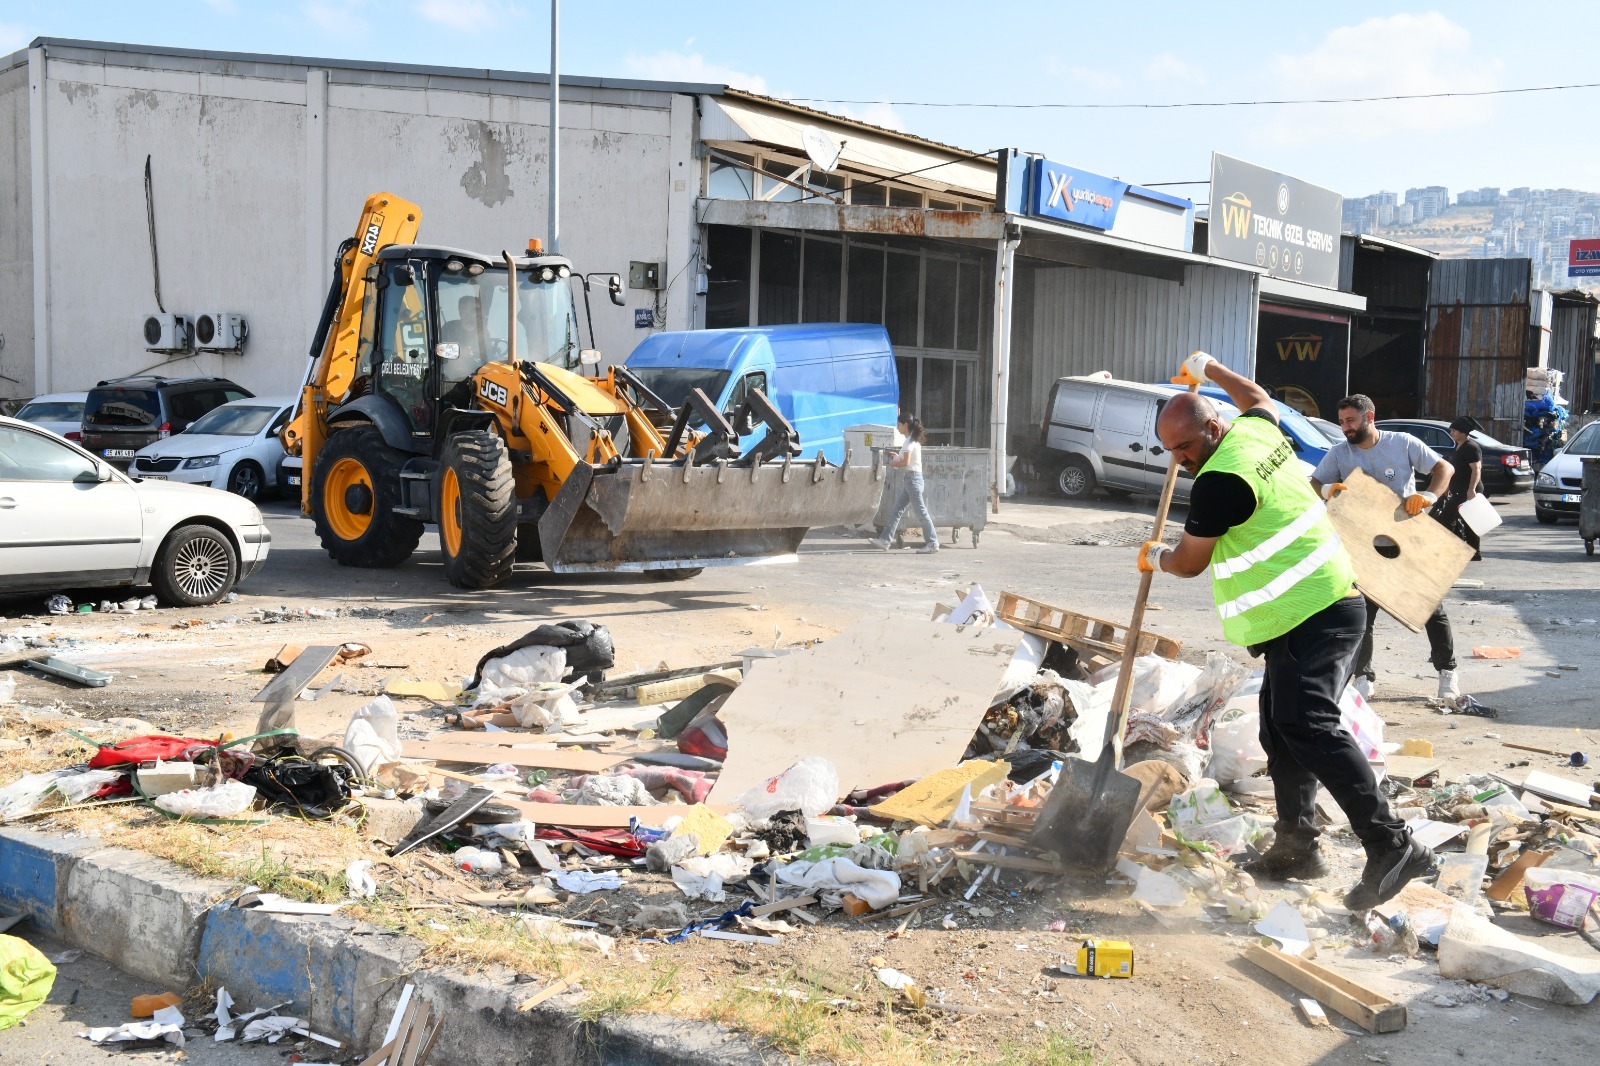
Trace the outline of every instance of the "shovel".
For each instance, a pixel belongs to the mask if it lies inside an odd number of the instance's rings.
[[[1056,852],[1064,863],[1097,871],[1111,868],[1137,812],[1142,783],[1121,771],[1124,735],[1130,700],[1133,674],[1153,572],[1142,572],[1110,711],[1111,733],[1098,759],[1092,764],[1080,759],[1069,758],[1039,814],[1030,842],[1036,847]],[[1175,454],[1170,460],[1155,516],[1151,540],[1161,540],[1177,478],[1178,464]],[[1189,392],[1198,392],[1198,385],[1190,385]]]

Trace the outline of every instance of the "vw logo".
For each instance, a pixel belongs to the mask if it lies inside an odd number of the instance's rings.
[[[1277,193],[1277,206],[1280,214],[1286,214],[1289,208],[1290,196],[1288,187],[1286,183],[1281,183]]]

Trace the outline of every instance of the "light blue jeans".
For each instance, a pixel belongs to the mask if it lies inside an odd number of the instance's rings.
[[[924,480],[922,472],[908,471],[898,490],[895,503],[881,537],[883,542],[888,543],[893,541],[902,519],[909,508],[915,508],[915,513],[921,524],[926,544],[937,547],[939,542],[932,518],[926,504],[924,493]]]

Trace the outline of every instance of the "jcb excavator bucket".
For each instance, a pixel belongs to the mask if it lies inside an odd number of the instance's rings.
[[[701,466],[633,460],[609,468],[579,464],[538,522],[544,562],[554,572],[645,571],[793,560],[808,529],[869,522],[874,516],[884,487],[886,471],[881,461],[871,467],[832,466],[820,461],[784,460],[747,466],[721,461]]]

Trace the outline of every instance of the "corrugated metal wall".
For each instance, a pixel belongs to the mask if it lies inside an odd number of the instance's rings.
[[[1530,363],[1527,349],[1532,272],[1530,259],[1487,259],[1483,260],[1442,260],[1436,263],[1431,275],[1422,417],[1448,419],[1466,415],[1479,419],[1493,436],[1513,444],[1521,441],[1525,372]]]
[[[1183,357],[1196,349],[1205,350],[1234,370],[1253,374],[1257,323],[1256,275],[1245,271],[1194,264],[1185,267],[1183,284],[1110,270],[1034,265],[1030,284],[1020,284],[1013,348],[1011,415],[1013,427],[1038,427],[1051,386],[1058,377],[1108,370],[1117,378],[1145,382],[1169,381]]]
[[[1563,392],[1570,402],[1572,413],[1588,412],[1592,402],[1592,378],[1594,366],[1594,331],[1596,320],[1596,305],[1587,299],[1575,300],[1557,295],[1553,305],[1548,366],[1566,374]]]

